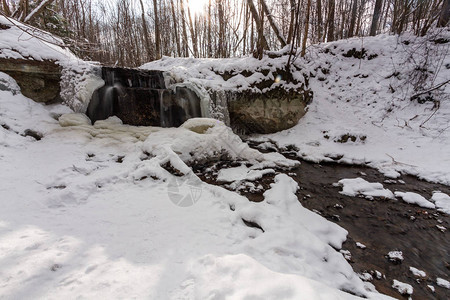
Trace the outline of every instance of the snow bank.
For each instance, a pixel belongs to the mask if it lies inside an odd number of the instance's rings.
[[[328,287],[316,281],[300,276],[275,272],[263,266],[249,256],[240,254],[220,257],[206,256],[192,266],[193,279],[184,283],[187,285],[195,285],[189,295],[182,296],[193,299],[287,299],[360,299],[360,298]]]
[[[394,197],[393,193],[389,190],[384,188],[381,183],[371,183],[363,179],[358,177],[353,179],[341,179],[337,184],[342,187],[342,191],[339,193],[350,196],[354,196],[363,195],[369,197],[380,197],[393,199]]]
[[[427,208],[434,209],[435,205],[429,201],[427,200],[422,196],[416,193],[410,192],[401,192],[397,191],[394,193],[396,197],[400,198],[404,201],[411,204],[415,204],[422,207]]]
[[[64,44],[62,40],[47,32],[25,24],[10,18],[0,16],[0,23],[9,28],[1,30],[0,49],[0,58],[23,59],[31,59],[40,61],[45,60],[62,61],[60,62],[78,61],[78,59]]]

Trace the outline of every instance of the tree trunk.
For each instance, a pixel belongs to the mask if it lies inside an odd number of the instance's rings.
[[[375,36],[377,31],[379,17],[380,17],[381,10],[383,2],[382,0],[376,0],[374,10],[373,15],[370,32],[370,36]]]
[[[286,41],[282,35],[281,34],[277,26],[274,21],[271,13],[265,2],[265,0],[261,0],[261,4],[269,22],[275,34],[281,45],[281,47],[285,47],[286,45]]]
[[[302,44],[301,57],[304,57],[306,52],[306,45],[308,34],[309,26],[310,10],[311,4],[311,0],[308,0],[307,3],[306,15],[305,19],[305,23],[304,34]]]
[[[185,57],[188,57],[189,55],[189,51],[187,34],[185,16],[185,14],[183,0],[180,0],[180,10],[182,17],[182,21],[183,39],[183,53]]]
[[[218,48],[219,56],[222,57],[226,57],[226,50],[225,43],[226,45],[225,36],[225,23],[223,5],[223,0],[217,0],[218,10],[218,15],[219,21],[218,19],[219,25],[219,43]]]
[[[147,54],[148,59],[151,55],[150,43],[149,38],[147,24],[145,18],[145,11],[144,7],[143,2],[142,0],[139,0],[140,2],[142,13],[141,17],[142,19],[143,32],[145,44],[145,47]]]
[[[153,0],[154,11],[155,31],[155,57],[157,60],[161,58],[161,47],[160,28],[158,12],[158,9],[157,0]]]
[[[176,47],[178,56],[181,57],[181,48],[178,31],[178,24],[176,15],[175,10],[175,8],[173,0],[171,0],[171,6],[173,23],[174,35],[176,43]]]
[[[444,2],[442,5],[442,7],[437,25],[437,27],[445,27],[449,23],[450,17],[450,0],[444,0]]]
[[[3,0],[2,2],[3,6],[3,10],[4,12],[7,16],[11,16],[11,11],[8,4],[7,4],[6,0]]]
[[[290,0],[290,22],[288,31],[288,35],[287,44],[291,44],[293,36],[295,20],[295,0]],[[321,1],[319,0],[318,0],[319,2]]]
[[[189,26],[191,35],[191,39],[193,47],[194,57],[199,57],[197,41],[196,33],[194,27],[192,20],[190,11],[189,4],[188,0],[185,1],[187,1],[188,9],[188,14]]]
[[[248,5],[252,14],[252,16],[256,24],[257,29],[258,33],[263,27],[262,22],[254,5],[252,0],[247,0]],[[268,46],[267,41],[264,36],[263,34],[261,37],[261,40],[263,48],[268,49]],[[259,37],[258,38],[259,40]]]
[[[327,39],[328,42],[333,41],[334,41],[334,26],[335,4],[335,0],[329,0],[328,22],[328,26]]]
[[[355,26],[357,13],[357,8],[358,0],[353,0],[353,2],[351,18],[349,30],[348,37],[353,37],[354,33]]]
[[[322,36],[322,29],[323,24],[322,15],[322,9],[321,0],[317,0],[317,4],[316,2],[317,8],[317,30],[318,40],[320,43]]]
[[[40,14],[45,8],[47,6],[53,2],[55,0],[43,0],[39,5],[24,18],[24,22],[30,22]]]

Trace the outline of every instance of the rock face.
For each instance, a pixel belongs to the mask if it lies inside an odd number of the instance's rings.
[[[301,117],[306,113],[306,106],[312,99],[313,94],[309,90],[300,92],[296,91],[287,91],[280,88],[271,90],[265,93],[244,92],[232,94],[228,101],[228,105],[230,124],[234,131],[242,133],[272,133],[287,129],[296,125]]]
[[[93,122],[98,120],[102,120],[114,115],[118,117],[126,124],[142,126],[178,127],[188,119],[196,117],[201,117],[200,100],[192,91],[182,87],[177,87],[175,91],[166,89],[163,75],[161,71],[148,71],[133,69],[102,67],[102,77],[106,85],[95,91],[90,102],[87,110],[87,114]]]
[[[17,83],[20,87],[23,95],[32,99],[38,102],[51,103],[60,101],[60,89],[61,67],[57,65],[52,61],[45,60],[41,61],[22,59],[8,59],[0,58],[0,72],[4,72],[14,78]]]

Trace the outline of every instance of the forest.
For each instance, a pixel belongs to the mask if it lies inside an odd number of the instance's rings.
[[[250,54],[260,58],[265,50],[278,51],[287,45],[300,50],[298,54],[304,55],[310,45],[353,37],[373,36],[379,33],[399,33],[410,31],[422,36],[435,24],[442,27],[446,25],[450,17],[450,5],[448,0],[307,0],[113,0],[2,0],[0,6],[2,15],[27,23],[60,36],[74,52],[84,59],[98,61],[104,64],[111,65],[135,67],[164,56],[181,57],[214,58],[241,57]]]

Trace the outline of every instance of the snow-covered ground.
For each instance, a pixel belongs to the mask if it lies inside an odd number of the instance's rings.
[[[383,297],[367,289],[338,250],[348,234],[345,230],[302,207],[296,198],[297,183],[286,175],[277,175],[270,189],[264,193],[265,202],[252,204],[246,198],[222,188],[201,183],[184,162],[220,152],[270,167],[296,165],[278,154],[262,154],[250,148],[220,122],[211,120],[191,120],[179,128],[134,127],[122,124],[116,117],[90,125],[84,115],[72,114],[65,105],[44,106],[22,96],[8,91],[0,91],[0,182],[0,299],[59,299],[63,297],[108,298],[161,298],[184,299],[260,297],[266,299],[282,298],[291,299],[349,299],[354,297],[343,290],[375,299]],[[175,176],[162,167],[169,164],[180,171],[184,176]],[[208,129],[203,133],[193,132],[202,124]],[[32,129],[40,140],[30,137],[28,129]],[[248,227],[243,221],[256,224],[260,227]]]
[[[256,178],[271,168],[293,166],[298,163],[277,154],[263,154],[250,148],[224,124],[215,120],[190,120],[179,128],[136,127],[125,125],[116,117],[91,125],[84,115],[74,113],[64,105],[44,106],[24,97],[10,78],[1,73],[0,82],[12,91],[0,91],[0,299],[118,298],[177,299],[352,299],[362,295],[371,299],[388,298],[375,292],[372,285],[362,281],[339,251],[348,234],[346,230],[303,207],[296,197],[297,183],[286,174],[277,174],[262,203],[253,203],[236,193],[201,182],[185,163],[223,154],[254,163],[255,169],[241,167],[222,173],[220,177],[226,181]],[[315,97],[305,117],[293,129],[258,139],[271,139],[282,145],[295,144],[300,148],[299,153],[309,160],[328,160],[342,156],[341,162],[367,163],[394,177],[403,172],[450,184],[450,105],[448,101],[421,104],[408,100],[411,92],[404,79],[414,67],[413,63],[405,63],[406,53],[421,57],[420,39],[404,36],[398,41],[396,37],[383,35],[369,39],[352,39],[309,48],[308,60],[297,59],[296,63],[308,72]],[[433,54],[430,69],[436,67],[432,86],[449,79],[448,45],[435,44],[429,51]],[[341,185],[350,184],[353,192],[390,196],[378,183],[347,181]],[[363,45],[376,58],[359,60],[342,56],[345,51]],[[195,67],[195,60],[187,59],[186,77],[199,68],[222,62],[213,60]],[[448,195],[435,193],[432,200],[447,211]],[[413,294],[412,286],[397,281],[392,285],[402,293]],[[435,97],[448,95],[448,84]],[[438,286],[448,286],[446,279],[439,278]],[[336,142],[346,134],[350,137],[346,143]],[[231,67],[241,66],[245,60],[237,60]],[[20,51],[29,51],[31,44]]]
[[[299,148],[299,154],[311,161],[329,161],[333,159],[346,163],[366,164],[378,169],[386,175],[395,178],[401,173],[408,173],[430,181],[450,184],[450,81],[450,43],[441,44],[434,42],[440,38],[450,40],[450,30],[446,28],[427,37],[381,35],[371,38],[356,38],[319,45],[311,46],[305,60],[298,59],[296,63],[304,68],[305,73],[311,73],[310,85],[314,93],[314,100],[309,106],[309,111],[293,129],[260,138],[260,140],[270,138],[281,146],[293,144]],[[444,82],[448,83],[432,93],[434,100],[423,103],[409,99],[415,94],[414,87],[421,91],[434,87]],[[354,48],[359,51],[362,47],[368,51],[363,59],[343,56]],[[420,67],[426,71],[419,71]]]

